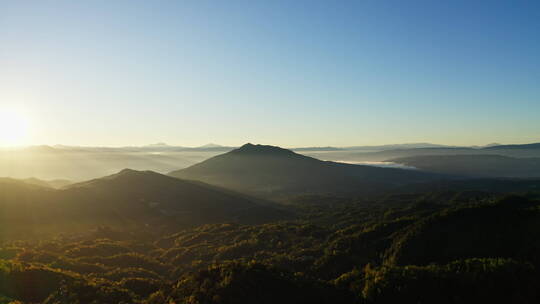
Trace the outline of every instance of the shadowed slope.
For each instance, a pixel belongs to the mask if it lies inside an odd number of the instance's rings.
[[[423,170],[447,174],[453,174],[465,176],[480,177],[519,177],[523,178],[540,177],[540,158],[518,158],[496,155],[429,155],[425,156],[418,156],[394,159],[390,161],[418,168]]]
[[[109,225],[124,228],[139,226],[178,227],[220,222],[258,223],[288,217],[289,214],[268,205],[264,205],[249,197],[202,183],[185,181],[148,171],[137,171],[126,169],[116,174],[82,183],[74,184],[59,190],[30,185],[10,179],[0,180],[0,218],[5,226],[0,236],[27,234],[25,235],[35,235],[49,231],[60,232],[68,227],[71,232],[101,225]]]
[[[185,169],[171,172],[171,176],[202,181],[208,183],[236,190],[265,195],[337,192],[364,193],[387,187],[403,184],[432,180],[439,178],[438,176],[416,171],[355,165],[324,161],[298,154],[288,150],[272,146],[246,144],[240,148],[218,156],[214,157]]]
[[[420,220],[396,237],[391,247],[386,253],[387,263],[399,265],[426,265],[430,263],[447,263],[460,259],[475,258],[479,257],[484,258],[501,257],[527,261],[531,262],[536,265],[540,264],[539,254],[540,250],[540,215],[538,207],[538,201],[531,200],[518,196],[510,196],[492,203],[464,206],[452,209],[447,209]]]

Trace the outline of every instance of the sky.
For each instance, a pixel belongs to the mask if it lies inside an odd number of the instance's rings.
[[[24,120],[24,136],[17,136],[19,144],[56,144],[98,146],[143,145],[162,141],[172,145],[195,146],[211,142],[226,145],[239,145],[249,142],[290,146],[343,146],[422,142],[458,145],[540,142],[540,1],[235,1],[99,1],[0,1],[0,117],[17,117],[0,122],[5,141],[22,131],[5,131]]]

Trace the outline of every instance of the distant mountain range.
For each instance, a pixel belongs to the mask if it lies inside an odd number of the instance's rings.
[[[74,146],[56,145],[52,147],[48,146],[39,146],[27,147],[26,149],[35,147],[39,147],[43,148],[48,147],[55,149],[62,150],[68,150],[91,151],[128,151],[132,152],[145,151],[163,152],[196,151],[210,151],[214,150],[219,151],[228,151],[234,149],[234,147],[223,146],[211,143],[202,146],[196,147],[175,146],[169,145],[165,143],[158,143],[142,146],[135,146],[113,147],[96,147],[78,146]]]
[[[364,151],[369,152],[395,150],[417,149],[430,148],[448,148],[481,149],[536,149],[540,148],[540,143],[525,144],[505,145],[498,143],[493,143],[482,146],[475,145],[473,146],[463,146],[447,145],[427,143],[407,143],[403,144],[393,144],[365,146],[347,146],[343,147],[337,146],[322,146],[294,147],[289,149],[295,151]],[[36,146],[31,146],[19,148],[8,148],[18,150],[49,151],[58,150],[109,151],[117,150],[118,151],[146,151],[150,150],[157,151],[203,151],[212,150],[229,151],[238,148],[237,146],[225,146],[213,143],[209,143],[198,147],[192,147],[169,145],[165,143],[156,143],[142,146],[106,147],[78,146],[57,145],[51,146],[44,145]]]
[[[344,148],[340,148],[327,146],[328,147],[307,147],[293,148],[290,150],[299,152],[310,151],[340,151],[344,150]]]
[[[290,148],[290,150],[299,152],[310,151],[355,151],[372,152],[383,151],[424,149],[429,148],[452,149],[540,149],[540,143],[525,144],[505,145],[497,143],[493,143],[482,146],[457,146],[426,143],[408,143],[404,144],[396,144],[365,146],[352,146],[340,147],[328,146],[298,147]],[[31,146],[19,148],[0,149],[0,151],[5,150],[20,150],[40,152],[52,152],[60,150],[69,151],[129,151],[133,152],[140,151],[154,151],[156,152],[163,151],[228,151],[239,148],[234,146],[227,146],[211,143],[196,147],[175,146],[164,143],[156,143],[143,146],[107,147],[75,146],[58,145],[50,146],[45,145],[37,146]]]
[[[540,178],[540,158],[516,158],[498,155],[429,155],[415,156],[393,159],[389,161],[414,167],[426,171],[473,177],[501,177]]]
[[[23,179],[19,180],[25,183],[30,184],[31,184],[43,187],[47,187],[57,189],[59,189],[71,184],[72,184],[72,182],[68,180],[59,179],[55,180],[43,180],[35,178],[29,178],[25,179]]]
[[[439,175],[426,173],[418,171],[365,166],[323,161],[293,152],[293,151],[273,146],[246,144],[238,149],[219,155],[187,168],[171,172],[170,176],[186,179],[196,180],[215,185],[248,193],[272,197],[281,195],[311,193],[365,193],[403,184],[428,181],[443,178]]]
[[[540,143],[533,143],[529,144],[525,144],[505,145],[499,145],[486,147],[486,149],[497,149],[501,150],[506,149],[525,149],[523,150],[530,149],[540,149]]]
[[[180,151],[169,150],[165,147],[155,148],[124,148],[96,147],[92,148],[86,147],[67,147],[35,146],[22,149],[0,149],[0,176],[22,179],[35,178],[42,180],[55,180],[59,179],[75,181],[81,181],[112,174],[126,168],[131,168],[137,170],[149,170],[164,173],[191,165],[223,152],[218,150]]]
[[[540,144],[528,144],[526,145],[504,145],[480,147],[434,147],[412,148],[387,149],[374,151],[364,150],[353,150],[331,151],[322,152],[320,151],[305,151],[303,153],[309,156],[326,160],[359,162],[364,161],[387,161],[399,158],[430,155],[497,155],[520,158],[540,157]]]
[[[308,147],[292,148],[291,150],[300,152],[307,151],[351,151],[368,152],[372,152],[394,150],[412,149],[435,148],[472,148],[479,149],[489,147],[495,147],[501,145],[497,143],[493,143],[483,146],[460,146],[444,145],[428,143],[407,143],[405,144],[391,144],[385,145],[363,146],[332,147],[331,146],[321,147]]]
[[[210,144],[198,147],[183,147],[171,146],[164,143],[159,143],[140,147],[83,147],[58,145],[54,146],[35,146],[23,148],[0,148],[0,176],[22,179],[35,178],[42,180],[60,180],[81,181],[112,174],[126,168],[131,168],[137,170],[151,170],[161,173],[165,173],[191,166],[218,155],[234,150],[236,148]],[[428,155],[496,155],[518,158],[540,158],[540,144],[510,145],[501,145],[493,144],[488,147],[456,147],[436,145],[427,143],[374,146],[342,147],[299,147],[291,150],[306,156],[328,161],[356,163],[381,162],[401,158]]]
[[[54,180],[43,180],[35,178],[31,178],[19,179],[4,177],[5,178],[0,178],[0,181],[5,183],[9,182],[13,184],[22,183],[27,185],[38,186],[43,188],[58,189],[62,188],[68,185],[72,184],[72,182],[68,180],[60,180],[62,179]]]
[[[353,146],[341,148],[344,150],[363,151],[381,151],[385,150],[406,149],[429,148],[441,148],[454,147],[456,146],[443,145],[427,143],[409,143],[405,144],[390,144],[386,145],[368,146]]]

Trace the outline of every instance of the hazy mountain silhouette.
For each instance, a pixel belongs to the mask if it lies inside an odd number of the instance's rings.
[[[226,222],[255,223],[289,217],[290,214],[246,196],[198,182],[186,181],[149,171],[138,171],[126,169],[116,174],[93,180],[68,186],[60,190],[33,185],[12,179],[0,179],[0,219],[7,229],[0,233],[0,238],[12,234],[36,234],[48,232],[60,232],[69,225],[71,232],[101,225],[118,226],[124,228],[149,225],[158,226],[184,227],[199,224]]]
[[[35,178],[25,178],[27,179],[22,179],[20,180],[28,184],[38,185],[39,186],[53,188],[57,189],[62,188],[68,185],[72,184],[72,182],[68,180],[61,179],[51,180],[43,180]]]
[[[169,173],[171,176],[202,181],[208,183],[240,191],[272,196],[284,194],[343,192],[353,192],[364,193],[396,185],[425,181],[440,178],[439,176],[411,170],[380,168],[323,161],[295,153],[289,150],[273,146],[247,144],[239,148],[224,154],[216,156],[193,166]]]
[[[447,174],[451,174],[476,177],[540,177],[540,158],[515,158],[497,155],[425,155],[423,156],[417,156],[393,159],[390,161],[418,168],[423,170]]]
[[[387,150],[406,149],[429,148],[451,148],[455,146],[435,144],[429,143],[406,143],[404,144],[392,144],[373,146],[353,146],[342,148],[347,150],[368,151],[382,151]]]
[[[44,180],[67,179],[73,181],[82,181],[107,175],[117,172],[125,168],[130,168],[138,170],[150,170],[163,173],[191,165],[223,152],[217,151],[177,151],[178,147],[123,147],[119,148],[103,147],[59,147],[37,146],[33,147],[10,149],[0,149],[0,176],[6,176],[21,179],[32,177]]]
[[[540,157],[540,150],[536,144],[530,144],[526,145],[503,145],[488,147],[438,147],[416,148],[410,148],[390,149],[378,151],[356,150],[332,151],[326,151],[322,152],[316,151],[306,151],[306,155],[322,159],[329,160],[358,162],[361,161],[388,161],[393,159],[418,156],[427,155],[497,155],[520,158]]]
[[[489,143],[491,144],[487,144],[483,146],[483,148],[494,147],[503,145],[499,143]]]
[[[291,150],[300,152],[313,151],[341,151],[345,149],[341,148],[328,146],[325,147],[300,147],[291,149]]]
[[[484,148],[485,149],[540,149],[540,143],[532,143],[530,144],[526,144],[506,145],[500,145],[492,146]]]
[[[4,176],[21,179],[32,177],[44,180],[66,179],[73,181],[82,181],[107,175],[117,172],[125,168],[131,168],[137,170],[150,170],[162,173],[166,173],[191,166],[214,156],[231,151],[236,148],[223,146],[183,147],[158,143],[153,145],[124,147],[95,147],[54,145],[56,146],[37,146],[14,148],[0,148],[0,176]],[[391,159],[421,155],[471,155],[476,154],[481,155],[490,154],[514,157],[540,157],[540,151],[535,144],[523,145],[506,145],[487,148],[475,147],[440,147],[418,148],[433,144],[412,144],[340,148],[332,147],[295,147],[293,151],[319,159],[341,162],[384,161]]]
[[[224,147],[224,146],[212,143],[208,143],[208,144],[203,145],[197,148],[217,148]]]

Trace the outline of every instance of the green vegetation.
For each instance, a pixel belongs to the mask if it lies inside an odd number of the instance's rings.
[[[139,228],[121,230],[103,227],[88,233],[68,234],[38,241],[6,241],[1,245],[0,292],[3,303],[18,301],[25,303],[307,303],[474,303],[482,302],[503,303],[534,303],[538,301],[540,231],[540,203],[534,195],[520,196],[473,195],[469,193],[431,192],[415,194],[391,195],[372,200],[333,197],[302,196],[290,202],[290,208],[299,215],[297,219],[252,225],[237,223],[219,223],[196,226],[171,233]]]
[[[183,180],[149,171],[124,170],[113,175],[56,189],[11,179],[0,179],[0,218],[5,228],[0,231],[0,303],[88,304],[99,303],[182,304],[303,303],[337,304],[426,303],[538,303],[540,299],[540,199],[537,180],[449,179],[431,180],[434,176],[410,171],[347,165],[316,160],[276,147],[247,145],[184,171],[221,172],[230,184],[277,187],[268,193],[278,194],[281,204],[195,181]],[[353,190],[360,185],[373,187],[367,190]],[[326,191],[311,191],[320,186]]]
[[[149,227],[149,231],[162,233],[166,231],[173,232],[183,228],[209,223],[223,222],[260,223],[291,217],[290,213],[278,208],[273,204],[227,190],[201,183],[182,180],[149,171],[138,171],[126,169],[119,173],[81,183],[72,184],[61,189],[46,188],[11,179],[0,179],[0,220],[8,229],[0,229],[0,240],[17,238],[26,239],[38,239],[59,233],[84,231],[99,226],[139,229]]]

